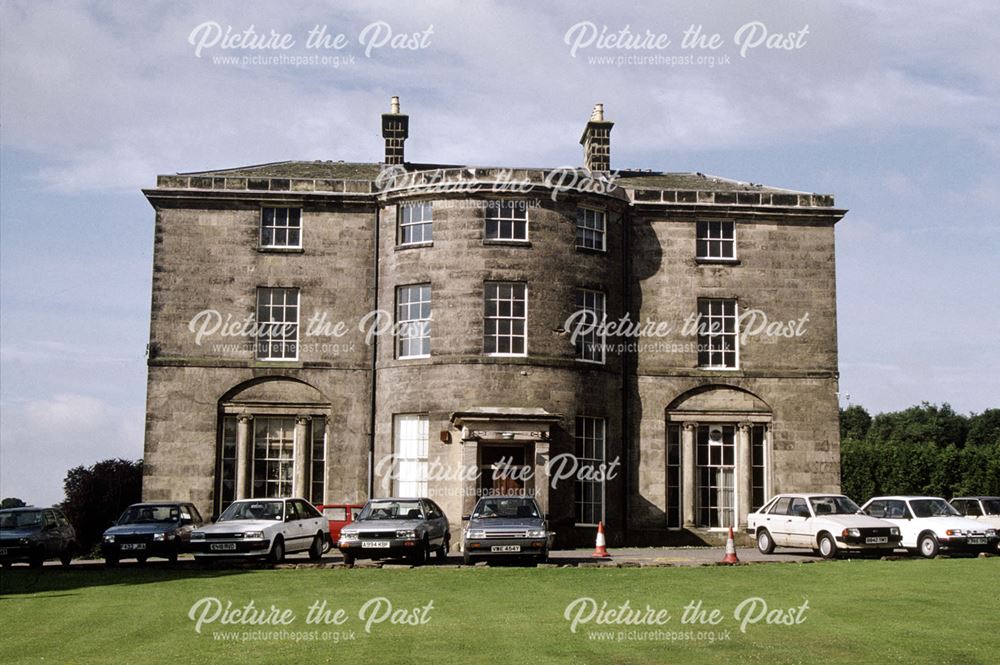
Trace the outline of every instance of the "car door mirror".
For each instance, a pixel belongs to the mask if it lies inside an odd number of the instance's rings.
[[[471,517],[470,515],[466,514],[461,517],[462,521],[469,521]]]

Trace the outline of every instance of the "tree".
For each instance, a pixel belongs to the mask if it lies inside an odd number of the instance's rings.
[[[24,501],[19,498],[9,497],[10,498],[5,498],[0,501],[0,509],[4,509],[25,507],[27,505]]]
[[[968,432],[966,444],[970,446],[989,445],[1000,445],[1000,409],[988,409],[981,414],[970,416]]]
[[[142,479],[142,462],[119,459],[110,459],[99,462],[88,468],[79,466],[69,470],[64,482],[65,498],[62,508],[77,532],[77,539],[84,551],[88,551],[100,542],[103,531],[109,527],[129,505],[141,501]]]
[[[842,441],[851,440],[861,441],[865,439],[872,421],[871,417],[867,411],[859,405],[853,405],[845,409],[840,409],[840,429]]]
[[[966,417],[955,413],[951,406],[945,403],[940,406],[924,402],[920,405],[908,408],[902,411],[878,414],[873,419],[867,433],[867,439],[874,442],[898,444],[903,443],[929,444],[941,446],[954,445],[959,448],[964,447],[968,428],[968,421]]]

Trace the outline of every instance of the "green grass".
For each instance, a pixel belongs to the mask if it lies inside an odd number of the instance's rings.
[[[868,561],[716,567],[624,569],[536,569],[523,568],[381,570],[376,569],[222,570],[186,570],[125,568],[117,570],[4,570],[0,576],[0,620],[4,626],[0,662],[91,663],[467,663],[801,663],[876,662],[973,664],[1000,662],[997,598],[1000,559],[947,559],[943,560]],[[582,625],[574,635],[563,615],[567,604],[583,595],[616,607],[627,600],[633,608],[666,608],[674,617],[659,631],[700,631],[706,627],[679,625],[681,609],[692,600],[722,611],[725,620],[712,630],[729,631],[731,639],[723,641],[597,641],[587,638],[590,631],[654,630],[658,627]],[[334,642],[277,640],[238,643],[213,639],[213,631],[249,631],[258,627],[206,625],[199,636],[187,615],[194,601],[209,595],[240,606],[252,600],[258,608],[274,604],[297,614],[287,631],[353,631],[356,639]],[[740,600],[757,596],[765,599],[770,609],[797,607],[808,601],[804,622],[797,625],[750,625],[744,635],[731,614]],[[434,603],[426,625],[375,625],[368,634],[356,613],[367,600],[386,596],[398,610]],[[318,627],[305,625],[307,606],[321,599],[350,616],[343,626]]]

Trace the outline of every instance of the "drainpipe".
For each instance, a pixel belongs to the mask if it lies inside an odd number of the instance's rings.
[[[626,351],[621,357],[621,397],[622,413],[621,417],[622,449],[627,461],[622,465],[623,473],[622,481],[625,487],[624,515],[622,530],[624,542],[628,545],[630,528],[629,519],[632,514],[631,508],[632,498],[631,475],[631,465],[632,457],[630,429],[631,425],[631,420],[629,412],[630,403],[629,396],[629,372],[632,364],[630,352]],[[631,263],[630,258],[632,254],[631,241],[631,209],[628,205],[622,214],[622,266],[623,302],[627,313],[631,308]]]
[[[376,411],[377,368],[378,348],[379,335],[374,335],[372,339],[369,414],[368,477],[368,500],[374,497],[374,470]],[[372,300],[375,312],[379,310],[379,267],[380,245],[380,206],[376,200],[376,209],[374,215],[374,227],[373,236],[374,248],[372,260],[374,296]]]

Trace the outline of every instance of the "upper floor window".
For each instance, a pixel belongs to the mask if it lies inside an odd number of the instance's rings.
[[[528,241],[527,216],[527,201],[490,201],[486,210],[485,225],[485,240],[515,241]]]
[[[698,299],[698,361],[700,367],[710,369],[734,369],[738,367],[738,310],[737,301],[733,299]]]
[[[297,249],[302,247],[301,208],[270,208],[266,207],[262,209],[260,232],[260,247],[265,248],[284,248]]]
[[[260,287],[257,291],[256,319],[257,325],[257,360],[296,360],[298,352],[299,316],[299,288]]]
[[[576,247],[601,251],[606,251],[606,212],[585,208],[578,208],[576,226]]]
[[[699,221],[696,225],[696,233],[697,239],[696,259],[719,260],[736,260],[735,235],[735,221]]]
[[[400,245],[428,243],[432,241],[432,229],[433,207],[430,202],[407,204],[400,206],[398,214],[398,241]]]
[[[525,283],[497,282],[486,282],[485,287],[484,345],[484,352],[490,355],[515,356],[526,356],[526,344],[527,340],[526,327],[527,292]]]
[[[431,309],[431,284],[419,284],[398,287],[396,300],[397,358],[411,358],[428,357],[430,353]]]
[[[605,312],[605,294],[599,291],[583,289],[578,289],[576,293],[576,311],[587,313],[578,317],[575,332],[575,340],[577,359],[588,362],[605,363],[605,337],[598,326],[603,323]]]

